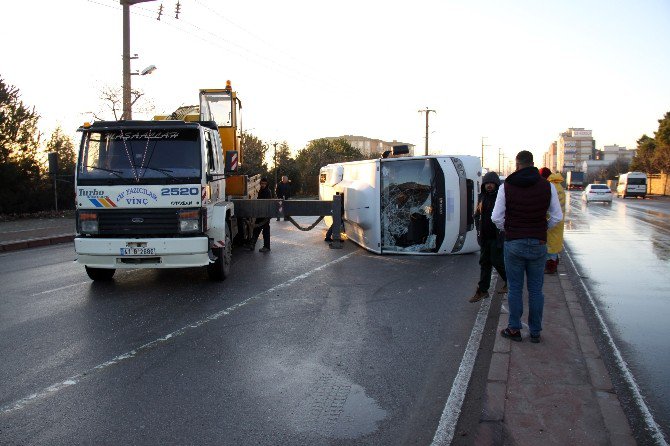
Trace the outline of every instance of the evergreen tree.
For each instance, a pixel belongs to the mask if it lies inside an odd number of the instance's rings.
[[[667,112],[663,119],[659,120],[659,125],[658,129],[655,133],[656,150],[654,156],[654,163],[657,169],[665,173],[670,174],[670,112]]]
[[[304,194],[313,195],[318,194],[318,179],[320,168],[328,164],[333,163],[360,160],[365,159],[362,153],[356,148],[352,147],[350,143],[344,139],[331,140],[324,138],[311,141],[306,148],[302,149],[297,155],[296,160],[301,176],[301,190]]]
[[[239,173],[250,175],[260,174],[264,176],[268,174],[268,168],[265,159],[266,154],[268,150],[268,146],[260,139],[248,132],[243,132],[242,137],[242,152],[243,156],[239,171]]]
[[[276,173],[277,181],[281,181],[281,177],[285,175],[288,177],[292,187],[292,192],[294,195],[300,193],[301,173],[295,159],[291,155],[291,151],[288,143],[285,141],[279,144],[278,143],[276,158]],[[274,154],[273,152],[273,163],[270,174],[273,182],[275,177]]]
[[[37,154],[40,142],[40,134],[37,127],[39,116],[34,109],[27,106],[20,99],[19,89],[7,84],[0,76],[0,213],[26,212],[40,209],[39,191],[44,188],[40,185],[41,174]]]
[[[636,153],[632,160],[630,168],[635,171],[640,171],[648,173],[658,173],[658,170],[655,165],[656,141],[645,134],[641,138],[637,140],[637,148]]]
[[[66,136],[62,131],[61,127],[57,127],[55,131],[52,133],[51,137],[46,146],[47,152],[55,152],[58,157],[58,170],[56,177],[58,184],[57,188],[58,192],[58,209],[74,209],[74,196],[72,192],[74,185],[74,177],[76,165],[76,154],[74,144],[70,137]]]

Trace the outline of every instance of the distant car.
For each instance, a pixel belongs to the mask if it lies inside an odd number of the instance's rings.
[[[588,184],[582,193],[582,199],[587,202],[598,201],[612,203],[612,191],[607,185],[603,184]]]

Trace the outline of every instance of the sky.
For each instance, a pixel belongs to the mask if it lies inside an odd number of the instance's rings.
[[[429,107],[429,153],[434,154],[460,154],[481,156],[483,138],[485,166],[497,168],[499,151],[510,159],[520,150],[531,150],[540,164],[542,155],[559,134],[572,126],[592,129],[597,148],[614,144],[633,149],[643,133],[652,136],[670,105],[670,2],[666,0],[470,0],[341,0],[337,2],[254,0],[227,2],[216,0],[181,0],[180,19],[175,19],[175,0],[157,0],[131,6],[131,53],[139,56],[131,62],[134,71],[154,64],[158,69],[148,76],[132,76],[133,88],[141,89],[154,112],[133,114],[136,120],[171,112],[181,105],[196,104],[199,88],[223,88],[229,78],[243,103],[243,127],[266,142],[287,141],[294,152],[305,147],[311,139],[349,134],[414,144],[422,154],[425,142],[425,115],[418,111]],[[105,109],[99,93],[106,87],[120,88],[122,81],[122,12],[119,0],[22,0],[3,4],[3,25],[0,30],[0,78],[21,90],[21,99],[40,113],[40,128],[47,137],[58,126],[75,139],[77,127]],[[160,21],[156,20],[159,4],[165,9]]]

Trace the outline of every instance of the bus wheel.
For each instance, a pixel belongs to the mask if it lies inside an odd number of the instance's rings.
[[[107,281],[111,280],[115,273],[115,269],[110,269],[96,268],[85,266],[86,272],[90,279],[97,281]]]

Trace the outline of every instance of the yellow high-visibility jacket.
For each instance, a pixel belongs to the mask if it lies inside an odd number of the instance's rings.
[[[560,173],[557,172],[552,174],[546,179],[555,186],[558,196],[562,212],[563,212],[563,220],[547,231],[547,252],[551,254],[559,253],[563,248],[563,239],[566,204],[566,195],[561,183],[565,180]]]

